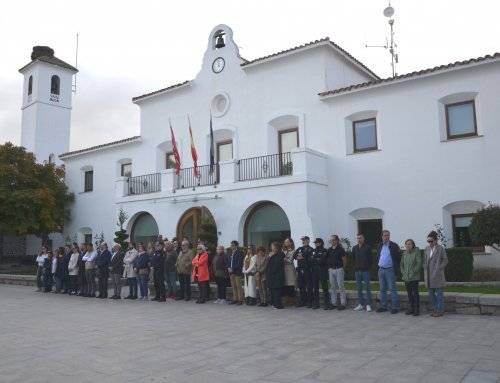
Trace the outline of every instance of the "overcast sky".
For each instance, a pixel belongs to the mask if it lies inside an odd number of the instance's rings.
[[[17,70],[29,62],[32,45],[49,45],[54,49],[57,57],[71,64],[75,63],[75,34],[80,33],[78,90],[74,98],[70,149],[77,149],[139,134],[139,110],[131,101],[132,97],[195,77],[200,68],[209,33],[214,26],[223,23],[231,27],[242,56],[251,59],[327,36],[337,43],[382,77],[390,76],[390,57],[384,49],[364,48],[365,44],[383,44],[388,33],[387,21],[381,13],[388,3],[384,0],[245,0],[209,1],[205,0],[159,1],[141,0],[127,1],[95,0],[65,1],[54,0],[18,1],[2,1],[0,16],[0,140],[20,144],[22,75]],[[392,0],[395,11],[395,28],[400,57],[399,74],[500,51],[499,2],[490,0]]]

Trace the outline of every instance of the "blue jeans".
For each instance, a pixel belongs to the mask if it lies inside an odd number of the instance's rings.
[[[358,303],[363,306],[368,305],[372,306],[372,298],[370,282],[370,275],[369,271],[355,271],[355,277],[357,289],[358,297]],[[366,301],[363,294],[363,293],[363,281],[366,287]]]
[[[391,291],[391,309],[399,309],[399,299],[396,286],[396,278],[395,273],[393,268],[379,268],[378,273],[380,288],[380,307],[386,309],[387,309],[387,289],[389,288]]]
[[[430,302],[434,310],[440,313],[444,312],[444,305],[443,288],[429,288],[428,290]]]
[[[177,288],[176,286],[177,274],[174,270],[169,272],[165,272],[165,279],[167,286],[167,296],[174,295],[176,294]]]
[[[137,278],[135,277],[131,277],[133,278],[127,278],[127,280],[129,288],[129,296],[132,297],[137,297]]]
[[[148,295],[148,291],[149,275],[146,274],[146,275],[139,274],[138,276],[138,280],[140,289],[141,297],[147,297]]]
[[[63,286],[63,278],[58,276],[54,274],[54,278],[56,287],[56,292],[60,292],[62,290]]]

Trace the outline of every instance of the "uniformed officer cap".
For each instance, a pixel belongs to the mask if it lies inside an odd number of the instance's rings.
[[[317,243],[324,244],[324,242],[322,238],[316,238],[314,242],[315,244]]]
[[[310,240],[311,239],[307,236],[302,236],[301,239],[302,241],[306,240]]]

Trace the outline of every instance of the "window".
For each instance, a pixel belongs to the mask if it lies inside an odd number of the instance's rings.
[[[218,142],[216,145],[217,148],[216,153],[216,162],[222,162],[231,160],[233,157],[233,147],[232,140],[227,140],[229,141]]]
[[[33,86],[33,76],[30,76],[28,82],[28,96],[32,94]]]
[[[176,164],[175,157],[173,153],[174,152],[167,152],[166,155],[166,163],[165,168],[167,169],[171,169],[175,168]]]
[[[92,244],[92,234],[90,233],[88,234],[84,234],[84,243],[88,244]]]
[[[55,75],[53,75],[51,79],[51,94],[55,95],[59,95],[60,93],[60,80],[59,76]]]
[[[89,192],[93,190],[93,170],[89,170],[84,172],[84,192]]]
[[[123,163],[125,164],[121,164],[121,176],[124,177],[131,177],[132,175],[132,163]]]
[[[289,152],[293,149],[298,147],[299,145],[298,128],[293,128],[291,129],[283,130],[278,132],[279,138],[279,153],[285,153]]]
[[[380,243],[381,237],[381,233],[383,229],[382,226],[382,219],[367,219],[363,220],[358,220],[358,233],[363,233],[366,243],[372,247]]]
[[[474,99],[469,101],[454,103],[445,105],[447,137],[448,139],[464,137],[477,135],[476,115]]]
[[[375,118],[371,118],[363,120],[353,121],[353,152],[360,152],[372,150],[377,150],[377,141],[376,120]]]
[[[459,247],[471,247],[472,245],[469,229],[471,223],[474,215],[472,214],[456,214],[452,216],[453,232],[453,236],[454,246]]]

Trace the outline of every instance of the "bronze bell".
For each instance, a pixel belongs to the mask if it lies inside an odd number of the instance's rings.
[[[217,49],[225,47],[224,39],[222,34],[221,34],[217,36],[217,38],[215,48],[217,48]]]

